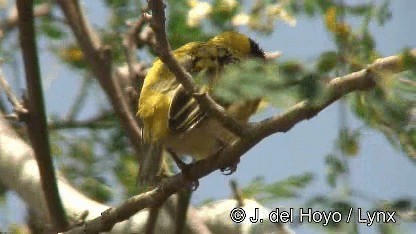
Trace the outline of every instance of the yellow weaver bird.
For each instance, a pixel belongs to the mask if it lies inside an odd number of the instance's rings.
[[[202,159],[214,154],[221,148],[235,140],[236,136],[224,127],[215,117],[209,116],[202,110],[197,102],[182,86],[176,79],[173,73],[165,66],[161,60],[157,59],[149,71],[144,81],[138,105],[138,114],[143,121],[143,137],[145,142],[161,144],[170,151],[180,155],[189,155],[196,159]],[[191,74],[204,74],[205,84],[202,89],[206,91],[220,104],[225,108],[227,114],[244,124],[248,121],[249,117],[255,113],[260,103],[260,99],[246,100],[238,102],[228,103],[214,96],[213,91],[217,80],[222,78],[221,73],[224,66],[250,58],[265,58],[265,54],[256,42],[244,35],[236,32],[225,32],[205,42],[191,42],[179,48],[173,52],[174,56],[183,67]]]

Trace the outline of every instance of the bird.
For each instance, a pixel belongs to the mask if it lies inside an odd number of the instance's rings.
[[[143,140],[148,143],[163,145],[174,157],[176,164],[180,163],[176,155],[186,155],[198,160],[209,157],[237,139],[238,137],[226,128],[218,119],[209,115],[176,79],[174,75],[160,59],[156,59],[144,80],[138,104],[137,115],[141,118],[143,125]],[[214,92],[225,66],[238,63],[243,60],[253,58],[265,60],[265,54],[258,43],[242,33],[231,31],[220,34],[205,42],[190,42],[173,51],[173,55],[180,65],[195,78],[202,76],[203,82],[201,89],[206,92],[218,103],[223,106],[227,114],[243,124],[247,123],[249,119],[259,108],[260,98],[230,102],[215,96]],[[236,168],[232,165],[229,169],[232,174]],[[178,165],[182,169],[183,165]]]

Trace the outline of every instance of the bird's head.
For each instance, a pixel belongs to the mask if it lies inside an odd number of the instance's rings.
[[[212,43],[225,46],[226,48],[230,48],[236,51],[245,56],[249,56],[254,57],[265,59],[265,53],[255,41],[248,37],[243,34],[237,32],[229,31],[230,32],[225,32],[218,35],[211,39],[209,42]]]

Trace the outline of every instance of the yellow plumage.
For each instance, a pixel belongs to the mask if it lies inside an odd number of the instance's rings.
[[[205,114],[196,102],[182,87],[171,72],[161,61],[157,58],[145,79],[139,101],[137,114],[142,118],[143,122],[144,141],[163,144],[178,154],[184,154],[192,156],[198,159],[207,157],[217,149],[219,144],[228,143],[235,137],[232,133],[222,127],[221,123]],[[234,63],[249,57],[264,57],[263,51],[250,39],[242,34],[234,32],[225,32],[213,38],[207,42],[191,42],[174,51],[174,56],[185,69],[192,74],[205,73],[208,80],[207,86],[203,88],[209,92],[215,87],[215,81],[220,78],[220,73],[223,66],[229,63]],[[257,110],[259,99],[226,105],[226,109],[229,115],[244,123]]]

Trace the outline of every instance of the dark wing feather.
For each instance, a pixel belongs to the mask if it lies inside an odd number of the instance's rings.
[[[195,99],[190,95],[186,92],[182,85],[179,85],[178,89],[176,90],[170,107],[169,114],[168,127],[174,132],[184,132],[193,128],[205,118],[207,114],[201,110],[199,105]]]
[[[195,127],[196,126],[207,117],[207,113],[202,110],[196,100],[189,94],[185,90],[182,85],[179,85],[173,97],[169,112],[168,128],[175,133],[185,132]],[[207,77],[205,78],[212,79],[217,75],[214,74],[221,70],[225,65],[238,62],[240,59],[227,48],[216,45],[214,51],[212,45],[206,44],[202,44],[193,51],[191,66],[186,69],[190,72],[197,73],[203,71],[207,72]],[[217,102],[225,107],[226,107],[230,104],[222,101],[217,98],[213,97]]]

